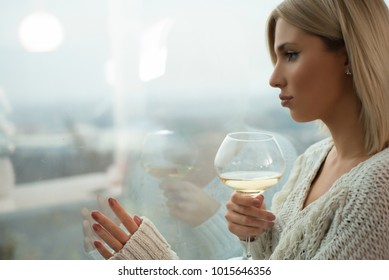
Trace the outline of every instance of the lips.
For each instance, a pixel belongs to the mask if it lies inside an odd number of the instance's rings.
[[[279,97],[281,101],[281,105],[285,107],[286,106],[288,106],[293,98],[292,96],[289,96],[281,94],[280,93]]]

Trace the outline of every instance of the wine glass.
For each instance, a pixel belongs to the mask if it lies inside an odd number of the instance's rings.
[[[141,160],[142,165],[145,171],[162,182],[174,180],[181,180],[190,173],[191,170],[193,169],[197,159],[197,150],[190,140],[188,138],[181,134],[171,130],[159,130],[148,134],[147,134],[143,142]],[[187,245],[180,241],[182,236],[181,225],[177,219],[175,224],[176,238],[176,245],[183,247]]]
[[[144,170],[154,177],[162,179],[182,179],[193,169],[197,156],[197,151],[188,139],[174,131],[168,130],[160,130],[147,134],[143,142],[141,160]]]
[[[227,134],[216,154],[214,163],[216,171],[221,181],[230,188],[245,195],[254,197],[262,193],[279,182],[284,171],[285,167],[285,161],[281,150],[274,136],[270,134],[259,132],[236,132]],[[243,259],[247,259],[251,258],[250,247],[250,236],[246,236],[246,242],[247,246],[244,249]]]

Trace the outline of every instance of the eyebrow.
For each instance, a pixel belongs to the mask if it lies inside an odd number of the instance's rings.
[[[283,43],[277,46],[276,49],[278,52],[282,52],[284,51],[286,47],[291,46],[296,46],[297,44],[289,42],[284,42],[286,43]]]

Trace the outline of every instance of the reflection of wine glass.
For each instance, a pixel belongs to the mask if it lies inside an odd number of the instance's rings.
[[[148,134],[145,138],[142,149],[142,155],[141,159],[143,167],[149,174],[155,177],[165,179],[181,179],[187,175],[192,170],[196,160],[197,154],[196,150],[193,145],[191,145],[190,141],[181,135],[169,130],[161,130]]]
[[[170,130],[160,130],[155,132],[150,133],[145,137],[142,148],[141,162],[145,171],[154,177],[158,178],[163,181],[172,180],[179,180],[184,178],[193,168],[197,158],[197,151],[192,143],[187,138],[182,135]],[[177,220],[176,227],[177,245],[183,246],[186,244],[182,244],[179,241],[181,237],[181,227]]]
[[[227,135],[220,146],[216,155],[214,164],[218,175],[222,182],[229,187],[242,194],[255,197],[279,182],[285,168],[285,161],[281,151],[277,142],[273,136],[269,134],[257,132],[235,132]],[[244,259],[251,258],[250,247],[250,236],[246,238],[247,244],[244,254]]]

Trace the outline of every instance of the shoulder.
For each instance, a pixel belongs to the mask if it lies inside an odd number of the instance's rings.
[[[368,183],[371,185],[383,187],[385,191],[389,194],[389,148],[386,149],[374,155],[364,162],[362,163],[360,168],[359,168],[357,177],[361,177],[365,184]]]
[[[343,183],[348,185],[348,193],[347,200],[351,207],[353,208],[357,206],[359,212],[363,213],[366,209],[366,216],[370,216],[374,214],[380,213],[380,217],[383,219],[384,215],[388,220],[389,216],[389,148],[374,155],[351,171]]]
[[[387,148],[382,151],[372,156],[369,160],[371,161],[371,165],[373,165],[376,167],[380,167],[388,169],[389,165],[389,148]],[[388,171],[387,169],[386,171]]]

